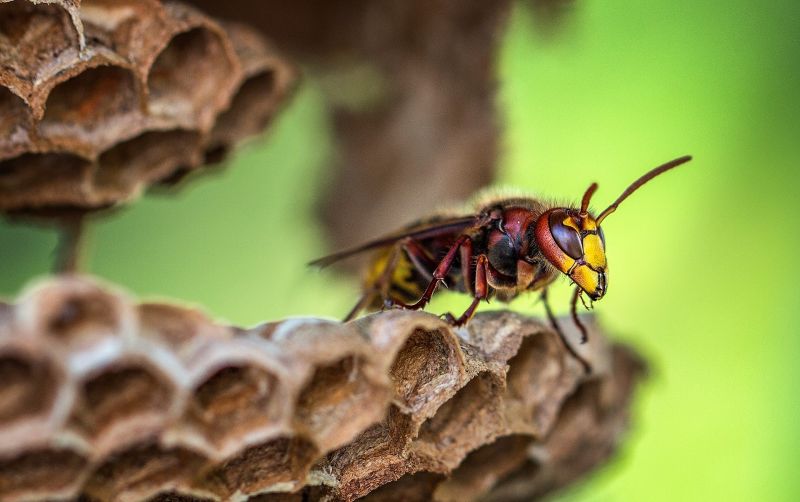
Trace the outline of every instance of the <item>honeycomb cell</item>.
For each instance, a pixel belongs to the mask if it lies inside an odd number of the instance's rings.
[[[409,415],[401,413],[396,406],[392,405],[383,421],[363,431],[354,441],[328,454],[323,462],[316,466],[312,475],[316,477],[317,473],[323,473],[320,478],[330,477],[335,480],[333,484],[338,492],[350,494],[354,497],[361,496],[382,485],[388,481],[392,481],[403,475],[409,468],[406,449],[414,434],[415,428]],[[379,472],[375,472],[374,465],[384,466]]]
[[[0,209],[37,209],[42,207],[63,205],[75,203],[80,204],[85,198],[84,193],[91,169],[91,163],[84,158],[68,153],[26,153],[16,157],[0,161]],[[26,187],[23,192],[18,189],[22,186]]]
[[[141,127],[142,117],[142,104],[139,98],[136,77],[129,69],[116,66],[99,66],[87,69],[54,87],[49,93],[45,107],[45,113],[38,125],[40,135],[52,148],[67,149],[92,157],[111,144],[129,136],[131,131]]]
[[[210,162],[221,160],[225,156],[225,152],[238,142],[261,131],[271,119],[276,107],[274,100],[270,99],[275,87],[275,75],[273,71],[267,70],[246,79],[234,96],[230,108],[220,115],[211,133],[211,138],[206,148],[205,158]]]
[[[199,149],[201,142],[201,135],[195,131],[177,129],[165,131],[150,131],[116,145],[102,154],[99,159],[97,171],[94,176],[94,182],[99,192],[108,192],[105,198],[112,200],[129,197],[138,193],[142,187],[168,176],[183,166],[196,166],[201,162]]]
[[[466,453],[491,440],[495,436],[504,431],[504,423],[501,398],[502,382],[493,374],[485,372],[477,375],[465,386],[439,408],[434,416],[422,423],[417,438],[412,445],[412,449],[420,456],[428,459],[432,468],[448,470],[456,467]]]
[[[389,398],[388,389],[371,383],[363,372],[365,362],[360,357],[348,356],[337,361],[316,368],[311,379],[306,385],[299,397],[295,411],[295,417],[299,430],[313,439],[322,450],[332,449],[349,441],[357,434],[382,418]]]
[[[43,96],[37,95],[37,87],[62,71],[67,62],[77,60],[83,35],[76,28],[74,21],[80,22],[77,16],[73,17],[67,10],[50,2],[32,2],[25,0],[16,0],[10,2],[0,3],[0,67],[4,69],[0,76],[0,84],[12,88],[14,92],[33,105],[34,115],[41,116],[41,105]]]
[[[163,492],[175,491],[188,494],[193,493],[192,481],[208,462],[203,456],[183,448],[166,448],[150,443],[142,443],[116,453],[107,458],[91,475],[84,488],[84,493],[90,497],[102,500],[144,500],[158,495]]]
[[[316,447],[308,441],[300,438],[281,437],[246,449],[240,454],[224,462],[210,473],[199,485],[226,499],[235,493],[239,495],[250,495],[266,492],[291,492],[299,489],[304,485],[306,474],[318,453]]]
[[[499,481],[512,473],[528,460],[528,450],[533,441],[532,437],[525,435],[509,435],[500,438],[471,452],[451,474],[448,479],[437,486],[432,498],[438,502],[457,502],[473,499],[482,494],[487,492]]]
[[[8,353],[0,355],[0,412],[0,438],[5,429],[22,420],[32,420],[46,416],[52,409],[58,387],[59,373],[44,359],[38,360],[18,354]]]
[[[209,317],[199,311],[169,304],[153,303],[145,303],[138,306],[140,329],[140,335],[168,345],[179,355],[183,348],[191,346],[192,342],[203,343],[205,337],[222,337],[228,332],[213,325]]]
[[[448,337],[443,331],[426,331],[417,329],[410,335],[397,355],[390,371],[391,378],[394,383],[396,396],[412,413],[417,413],[437,399],[441,401],[445,397],[440,394],[463,381],[463,362],[459,357],[455,340],[452,336]]]
[[[578,382],[575,374],[566,367],[566,357],[569,357],[560,340],[549,331],[525,337],[518,352],[508,363],[506,399],[515,416],[522,418],[525,423],[532,427],[531,432],[541,436],[546,433],[545,426],[552,423],[566,396],[573,391]]]
[[[74,451],[66,449],[40,449],[25,452],[15,456],[0,459],[0,501],[63,499],[74,497],[77,493],[85,479],[88,460]]]
[[[93,282],[83,278],[72,277],[59,281],[54,281],[34,289],[24,302],[25,318],[29,329],[38,335],[49,337],[52,341],[62,344],[70,345],[75,348],[92,345],[105,338],[128,334],[130,320],[128,308],[119,297],[106,291]]]
[[[176,35],[158,57],[151,68],[148,79],[149,101],[149,112],[159,117],[165,117],[189,127],[198,124],[208,127],[217,110],[214,105],[218,100],[220,90],[232,86],[238,70],[231,61],[222,40],[218,34],[206,28],[195,28],[189,31]]]
[[[150,367],[126,361],[120,361],[117,366],[105,368],[97,374],[86,379],[80,387],[77,404],[70,422],[92,440],[98,453],[113,450],[159,431],[169,418],[174,394],[170,380]]]
[[[276,392],[277,380],[275,375],[264,369],[251,365],[238,365],[232,364],[218,369],[200,383],[193,392],[189,406],[189,420],[201,429],[208,442],[221,448],[231,442],[253,435],[256,430],[275,424],[281,403],[276,402]]]
[[[245,25],[225,22],[224,26],[240,59],[244,74],[244,79],[235,92],[230,107],[219,116],[211,134],[205,157],[209,163],[220,160],[226,152],[238,142],[261,131],[276,112],[284,97],[290,92],[295,79],[295,71],[281,62],[259,34]]]

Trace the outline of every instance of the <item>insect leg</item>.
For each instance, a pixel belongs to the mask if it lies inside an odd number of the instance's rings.
[[[571,315],[574,322],[579,329],[581,333],[581,339],[580,343],[585,344],[588,339],[588,335],[587,331],[585,327],[580,320],[577,314],[577,302],[580,297],[582,291],[580,287],[576,287],[572,298],[571,307]]]
[[[561,329],[553,313],[548,300],[548,289],[544,288],[540,294],[549,322],[558,335],[567,351],[580,362],[583,367],[586,374],[590,374],[592,370],[591,365],[573,349],[565,335]]]
[[[406,304],[399,302],[395,303],[401,307],[412,310],[418,310],[423,308],[430,300],[437,286],[444,281],[455,260],[456,255],[461,247],[471,238],[465,235],[461,235],[451,247],[443,259],[439,263],[433,273],[433,277],[426,288],[419,300],[413,304]]]
[[[456,319],[452,314],[448,313],[445,315],[445,319],[454,326],[461,326],[467,323],[473,316],[481,300],[487,299],[488,293],[487,270],[487,259],[486,255],[480,254],[477,260],[475,272],[475,291],[473,301],[464,313],[460,317]]]

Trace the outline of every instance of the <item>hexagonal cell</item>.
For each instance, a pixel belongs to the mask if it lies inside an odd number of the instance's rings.
[[[275,423],[281,404],[275,402],[277,380],[275,376],[264,369],[250,365],[232,365],[218,369],[201,383],[194,391],[188,408],[188,420],[200,427],[208,441],[220,447],[231,439],[242,439],[252,433],[254,429]]]
[[[36,360],[16,354],[0,354],[0,421],[0,430],[18,421],[45,417],[51,411],[59,385],[58,373],[46,360]]]
[[[299,397],[295,411],[295,418],[298,423],[298,428],[317,442],[322,451],[337,447],[352,439],[359,433],[382,418],[389,400],[388,389],[370,383],[363,371],[364,360],[355,356],[348,356],[332,363],[316,368],[311,379],[306,385]]]
[[[79,489],[85,477],[85,471],[88,465],[88,460],[75,452],[65,449],[43,449],[23,453],[13,457],[0,459],[0,500],[32,500],[55,499],[62,500],[76,496]]]
[[[216,329],[212,322],[205,314],[200,311],[179,306],[160,303],[145,303],[139,305],[138,309],[140,325],[140,335],[145,337],[152,338],[169,345],[178,353],[181,347],[199,339],[201,335],[222,335],[227,332],[222,329]]]
[[[64,60],[73,60],[78,56],[81,38],[73,23],[73,19],[65,9],[47,2],[18,1],[0,3],[0,65],[4,70],[0,78],[0,83],[12,87],[17,95],[27,96],[33,101],[39,100],[34,87],[39,82],[61,71]]]
[[[566,369],[566,352],[557,336],[549,331],[525,337],[516,355],[508,363],[506,399],[510,414],[532,426],[537,434],[545,433],[544,428],[553,422],[565,397],[573,391],[577,383],[575,375]]]
[[[61,153],[27,153],[16,157],[0,161],[0,209],[31,209],[62,205],[79,204],[83,202],[85,185],[90,175],[91,163],[85,159],[71,154]],[[25,191],[19,188],[25,186]]]
[[[235,493],[240,496],[245,496],[270,491],[291,491],[299,489],[304,485],[306,475],[312,463],[318,455],[318,451],[313,444],[300,438],[281,437],[249,448],[237,456],[226,461],[211,472],[200,482],[199,487],[210,491],[227,500]]]
[[[469,453],[449,477],[436,488],[433,498],[438,501],[449,501],[470,500],[490,490],[498,481],[518,469],[528,458],[528,449],[533,441],[533,437],[522,435],[509,435],[500,438]]]
[[[142,106],[139,97],[135,75],[129,69],[113,66],[98,66],[93,68],[89,68],[53,88],[47,99],[45,113],[38,126],[41,136],[56,147],[91,155],[122,139],[129,137],[131,130],[136,128]]]
[[[165,448],[152,443],[143,443],[114,454],[94,471],[84,487],[84,494],[100,500],[144,500],[155,496],[162,492],[177,491],[181,493],[193,493],[191,487],[192,481],[202,469],[208,465],[207,459],[197,453],[181,448]]]
[[[207,160],[218,161],[225,156],[225,152],[238,142],[263,130],[271,118],[275,108],[275,100],[273,94],[275,83],[275,73],[271,70],[267,70],[246,79],[235,94],[230,107],[218,117],[212,132],[206,155]]]
[[[396,396],[413,413],[418,413],[432,403],[436,405],[436,400],[443,398],[442,392],[457,386],[463,377],[463,363],[458,356],[458,349],[453,341],[440,331],[426,331],[417,329],[413,332],[397,355],[389,373],[394,383]]]
[[[176,35],[159,55],[151,68],[148,80],[149,98],[149,109],[152,114],[161,117],[168,117],[182,124],[194,126],[198,121],[205,125],[209,125],[219,106],[219,98],[220,90],[231,86],[235,77],[236,69],[229,58],[220,36],[207,28],[196,28]]]
[[[502,402],[502,382],[493,374],[485,372],[476,376],[438,409],[435,415],[423,423],[420,427],[417,438],[412,445],[413,449],[428,460],[437,468],[454,468],[466,453],[485,443],[504,429],[504,423],[501,406]]]
[[[126,361],[117,366],[105,369],[100,373],[86,379],[80,387],[77,402],[70,422],[80,431],[95,442],[95,450],[99,452],[112,450],[152,434],[169,418],[174,392],[172,384],[166,376],[159,374],[149,367]]]
[[[150,131],[114,146],[100,156],[94,179],[98,191],[108,191],[118,197],[134,195],[138,188],[171,175],[177,168],[185,166],[196,166],[201,162],[200,149],[201,135],[196,131],[177,129],[165,131]]]
[[[30,322],[29,329],[39,336],[46,336],[56,342],[72,345],[78,347],[90,345],[103,338],[120,336],[126,327],[126,306],[121,299],[111,294],[92,282],[79,279],[68,279],[46,284],[37,288],[23,303],[20,309],[24,311],[20,315]]]
[[[410,467],[406,447],[411,441],[415,428],[409,415],[403,414],[394,405],[390,405],[387,415],[383,421],[370,427],[348,444],[327,454],[324,461],[315,466],[313,474],[320,472],[325,476],[334,477],[338,482],[337,489],[342,492],[346,492],[355,497],[365,494],[387,481],[376,475],[375,470],[376,465],[382,466],[381,471],[396,477],[401,476]]]

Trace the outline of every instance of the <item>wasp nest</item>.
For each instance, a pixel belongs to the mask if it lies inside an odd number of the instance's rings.
[[[465,329],[454,330],[431,314],[397,311],[375,314],[347,324],[317,319],[294,319],[242,329],[216,324],[196,310],[163,304],[135,304],[124,295],[85,278],[66,277],[37,286],[12,305],[0,304],[0,499],[5,501],[83,498],[90,500],[194,499],[211,500],[386,500],[528,500],[574,481],[610,455],[626,426],[628,403],[643,366],[625,347],[608,344],[593,326],[590,344],[581,347],[596,371],[590,377],[565,350],[559,337],[537,320],[509,313],[482,313]]]
[[[143,0],[0,0],[0,211],[39,211],[52,208],[98,209],[129,200],[154,183],[173,180],[211,160],[217,160],[229,147],[264,127],[290,92],[295,72],[256,32],[238,24],[220,24],[182,3]]]

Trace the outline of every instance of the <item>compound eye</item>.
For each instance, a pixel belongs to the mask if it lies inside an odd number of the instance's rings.
[[[556,243],[567,255],[576,260],[583,258],[583,251],[580,234],[576,229],[568,226],[563,223],[569,216],[565,210],[557,210],[552,212],[549,219],[551,233]]]
[[[598,227],[598,234],[600,238],[603,245],[603,249],[607,248],[606,247],[606,243],[604,235],[604,233],[601,227]]]

